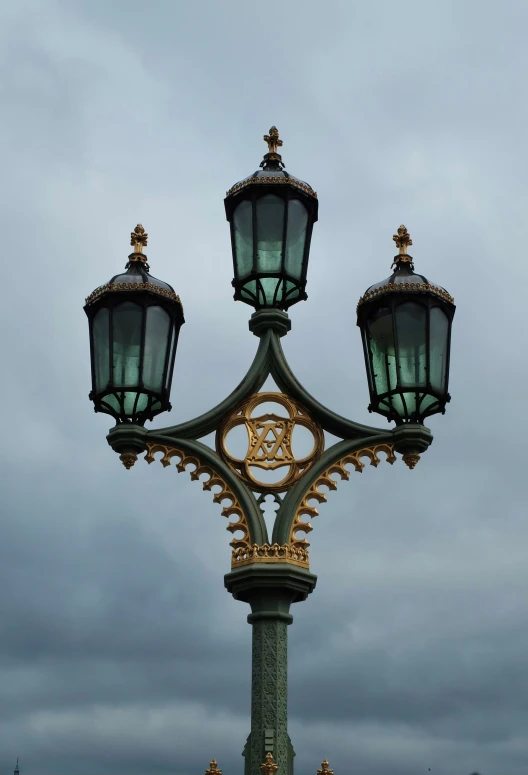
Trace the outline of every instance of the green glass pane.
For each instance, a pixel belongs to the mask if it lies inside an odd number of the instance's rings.
[[[398,361],[400,377],[400,383],[402,387],[412,386],[425,387],[427,383],[427,369],[426,308],[420,304],[412,302],[408,302],[397,306],[396,311],[396,325],[398,344]]]
[[[414,392],[403,392],[401,393],[393,394],[390,401],[393,411],[397,413],[400,417],[409,419],[411,415],[416,414],[418,405],[419,395]]]
[[[257,272],[280,272],[282,263],[282,247],[285,203],[282,198],[272,195],[267,195],[260,198],[257,202]]]
[[[177,342],[176,328],[173,322],[171,329],[171,340],[169,360],[167,370],[166,376],[165,387],[168,391],[169,387],[169,383],[171,376],[171,370],[175,355],[175,351]]]
[[[447,317],[441,308],[437,307],[433,307],[430,312],[430,380],[432,388],[442,392],[446,390],[445,380],[446,376],[446,372],[448,341],[448,330],[449,326]]]
[[[127,416],[131,416],[145,410],[148,404],[148,396],[142,393],[140,394],[136,405],[136,397],[138,396],[137,392],[126,392],[123,394],[124,398],[124,411]]]
[[[380,395],[396,388],[397,380],[396,363],[391,309],[384,307],[377,310],[368,322],[368,343],[371,356],[372,380],[374,384],[376,393]]]
[[[113,311],[113,377],[114,387],[131,387],[139,384],[139,376],[141,341],[142,309],[139,305],[130,302],[125,302],[115,307]]]
[[[274,277],[272,278],[261,278],[260,283],[263,290],[259,289],[259,298],[258,300],[260,305],[269,306],[279,304],[282,300],[282,289],[277,290],[278,285],[283,281],[279,278]],[[277,297],[275,300],[275,294],[277,291]]]
[[[107,308],[101,308],[94,317],[93,324],[93,337],[95,381],[95,388],[97,392],[105,390],[108,385],[110,377],[109,320],[109,312]]]
[[[111,407],[118,413],[122,412],[121,411],[121,407],[118,398],[113,394],[107,394],[102,400]]]
[[[419,410],[422,414],[434,404],[438,402],[437,397],[426,394],[421,401],[419,406]]]
[[[286,281],[285,286],[286,284],[286,299],[289,301],[294,299],[298,299],[300,296],[300,291],[297,285],[290,281]]]
[[[252,213],[252,203],[245,199],[236,209],[234,215],[234,224],[236,267],[238,278],[242,278],[251,272],[253,265],[253,236]]]
[[[285,265],[286,272],[300,281],[305,246],[308,215],[306,208],[299,200],[290,200],[288,204],[288,214]]]
[[[255,280],[247,282],[241,290],[241,297],[252,301],[256,301],[257,289],[257,284]]]
[[[165,364],[169,341],[170,319],[166,311],[161,306],[151,306],[147,308],[146,319],[145,341],[143,363],[143,384],[145,388],[158,392],[162,391]]]

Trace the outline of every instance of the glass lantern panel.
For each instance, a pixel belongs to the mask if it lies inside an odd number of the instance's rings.
[[[234,213],[235,257],[236,267],[236,271],[239,279],[244,277],[252,271],[253,265],[253,228],[252,205],[251,201],[245,200],[239,204]]]
[[[307,225],[308,221],[308,213],[305,207],[301,201],[295,199],[288,202],[288,214],[285,265],[286,272],[300,281],[302,268],[306,238]]]
[[[398,344],[398,362],[401,387],[420,387],[425,388],[427,383],[427,349],[426,326],[426,309],[421,303],[407,302],[396,306],[396,325]]]
[[[259,287],[259,300],[258,298],[259,305],[266,306],[276,306],[282,302],[282,288],[277,287],[282,283],[282,279],[275,277],[269,278],[260,278],[261,290]],[[274,297],[277,292],[277,298]]]
[[[280,197],[273,195],[266,195],[257,200],[257,271],[262,273],[271,272],[280,272],[282,261],[282,249],[285,201]]]
[[[143,384],[145,388],[158,392],[162,391],[165,365],[169,341],[170,318],[167,312],[160,306],[149,306],[146,313],[146,322],[145,341],[143,361]]]
[[[288,301],[300,298],[300,291],[298,286],[294,283],[290,281],[286,281],[285,285],[286,287],[286,298]]]
[[[368,322],[368,344],[371,357],[372,380],[374,384],[376,393],[380,395],[396,388],[397,380],[396,363],[392,317],[392,313],[389,307],[378,308]]]
[[[244,285],[241,290],[241,297],[250,301],[251,303],[256,302],[257,290],[257,285],[255,280],[251,280]]]
[[[392,410],[401,418],[409,420],[411,417],[416,415],[419,397],[415,392],[408,391],[404,391],[401,393],[396,393],[391,396],[390,401]]]
[[[101,392],[107,388],[110,378],[110,348],[109,325],[109,313],[108,308],[104,307],[97,312],[93,320],[93,352],[95,379],[95,388],[96,392]]]
[[[433,307],[430,312],[430,377],[431,387],[435,390],[444,392],[447,386],[445,385],[446,373],[448,342],[448,335],[449,325],[447,316],[441,308],[437,307]]]
[[[148,395],[144,393],[130,392],[125,392],[123,395],[124,412],[126,416],[136,415],[146,409],[148,405]],[[135,402],[137,397],[137,403]]]
[[[177,341],[176,327],[173,322],[171,329],[171,339],[169,361],[168,361],[166,377],[165,384],[165,388],[168,390],[170,386],[171,372],[172,365],[174,362],[175,353]]]
[[[133,387],[138,385],[140,376],[141,334],[143,311],[140,306],[132,302],[125,302],[116,306],[113,311],[113,383],[115,387]]]

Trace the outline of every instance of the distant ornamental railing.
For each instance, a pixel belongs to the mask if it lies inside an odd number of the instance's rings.
[[[278,765],[274,761],[271,751],[266,753],[265,761],[260,765],[260,769],[264,775],[275,775],[278,769]],[[222,770],[218,769],[218,763],[216,759],[212,759],[209,768],[205,771],[205,775],[222,775]],[[334,775],[334,771],[330,769],[328,760],[325,758],[322,762],[321,769],[317,770],[317,775]]]

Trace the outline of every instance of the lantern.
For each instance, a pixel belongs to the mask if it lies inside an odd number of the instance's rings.
[[[259,170],[233,186],[227,193],[225,200],[226,217],[230,224],[234,272],[234,298],[257,308],[276,308],[285,310],[292,305],[308,297],[305,290],[312,228],[317,219],[318,205],[317,195],[307,183],[299,180],[288,173],[277,150],[283,143],[275,126],[263,138],[268,144],[269,151],[264,157]]]
[[[369,411],[374,411],[397,423],[422,423],[426,417],[440,412],[444,414],[446,404],[451,399],[448,390],[451,326],[455,310],[454,300],[445,289],[433,283],[425,277],[414,272],[413,258],[407,253],[407,247],[413,244],[406,228],[402,224],[393,238],[400,251],[394,259],[395,270],[389,278],[369,288],[359,302],[357,309],[357,323],[361,330],[370,395]]]
[[[178,337],[181,326],[184,322],[183,309],[179,298],[170,285],[151,276],[147,258],[143,252],[148,236],[141,225],[137,225],[131,235],[131,243],[134,249],[126,265],[126,271],[113,277],[108,283],[95,290],[86,300],[85,310],[89,323],[92,381],[92,389],[89,396],[94,403],[94,411],[110,414],[119,423],[132,423],[140,425],[160,413],[171,409],[169,398]]]

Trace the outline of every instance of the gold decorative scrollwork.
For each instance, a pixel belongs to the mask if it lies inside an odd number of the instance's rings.
[[[206,474],[210,478],[202,482],[203,490],[212,491],[212,487],[219,486],[219,490],[213,493],[213,499],[215,503],[221,503],[225,500],[231,500],[230,504],[222,508],[222,515],[228,518],[235,515],[239,520],[235,522],[229,522],[226,529],[233,534],[239,531],[243,533],[243,538],[233,538],[229,545],[235,550],[239,549],[250,550],[250,530],[243,509],[233,491],[220,475],[208,464],[204,464],[195,454],[190,455],[177,448],[156,443],[148,443],[145,459],[149,464],[155,461],[155,453],[162,452],[161,464],[165,467],[170,465],[173,457],[178,457],[179,461],[176,466],[178,472],[184,472],[189,465],[194,465],[194,469],[190,473],[191,480],[198,481],[201,475]]]
[[[263,493],[283,492],[291,488],[313,465],[320,457],[324,448],[324,437],[322,429],[308,414],[302,406],[285,394],[274,392],[264,392],[253,395],[227,417],[217,432],[216,441],[217,452],[234,473],[252,490]],[[234,457],[226,448],[226,439],[231,430],[241,425],[245,426],[248,436],[248,446],[244,459]],[[302,426],[309,430],[314,439],[313,447],[309,454],[301,458],[295,458],[292,446],[292,435],[296,425]],[[282,406],[288,412],[288,417],[271,414],[252,417],[254,410],[263,403],[273,403]],[[253,468],[271,471],[282,468],[288,469],[280,481],[269,483],[257,479]]]
[[[255,563],[271,563],[284,562],[302,567],[309,568],[309,553],[307,549],[303,547],[292,546],[287,544],[281,546],[276,543],[272,545],[266,544],[259,546],[256,544],[250,547],[242,547],[234,549],[232,555],[232,568]]]
[[[310,500],[316,500],[319,504],[327,501],[327,494],[320,491],[319,486],[325,486],[330,490],[337,490],[337,481],[330,476],[337,473],[341,479],[348,480],[351,473],[344,468],[350,463],[357,472],[361,472],[366,465],[360,459],[365,456],[370,460],[370,464],[376,468],[380,462],[379,452],[385,453],[387,461],[391,465],[395,462],[394,445],[386,443],[381,443],[346,455],[338,461],[329,466],[322,474],[317,477],[304,497],[298,507],[293,521],[288,544],[293,547],[306,549],[310,544],[305,538],[301,539],[296,536],[300,532],[307,534],[313,529],[310,523],[302,521],[302,516],[314,517],[318,515],[317,507],[309,505]]]

